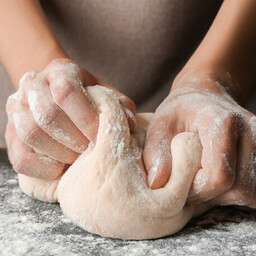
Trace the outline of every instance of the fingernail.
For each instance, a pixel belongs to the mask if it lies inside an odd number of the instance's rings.
[[[157,168],[158,167],[154,166],[149,170],[148,175],[148,184],[150,188],[151,188],[154,182],[157,172]]]

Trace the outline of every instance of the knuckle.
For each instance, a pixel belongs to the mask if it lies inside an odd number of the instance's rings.
[[[39,126],[46,129],[50,127],[52,124],[56,129],[56,125],[55,122],[58,116],[60,115],[61,111],[56,105],[55,105],[50,108],[46,108],[48,109],[44,111],[46,112],[41,111],[37,112],[33,112],[33,115],[36,122]]]
[[[17,122],[17,118],[13,118],[15,119],[15,128],[18,135],[21,140],[27,144],[30,145],[35,143],[40,133],[40,128],[34,123],[28,122],[30,123],[25,124],[19,120]]]
[[[56,58],[58,59],[53,59],[48,65],[46,68],[51,68],[55,67],[59,65],[70,64],[68,63],[73,63],[73,61],[67,58]]]
[[[124,107],[128,108],[131,112],[135,113],[136,111],[136,107],[134,102],[128,97],[124,95],[120,96],[118,98],[120,102]]]
[[[15,111],[15,107],[20,105],[17,104],[21,104],[21,103],[24,99],[24,90],[23,88],[19,88],[18,91],[9,96],[6,103],[6,111],[8,115],[9,115]]]
[[[170,127],[169,126],[169,118],[165,116],[160,116],[162,117],[158,117],[154,119],[153,119],[149,125],[148,129],[148,133],[150,133],[152,137],[158,133],[161,133],[163,131],[168,131]]]
[[[29,108],[33,117],[33,118],[38,125],[43,128],[48,128],[48,126],[56,120],[57,116],[62,112],[61,110],[51,98],[41,100],[41,99],[44,95],[32,90],[28,94],[28,100]]]
[[[19,81],[19,87],[21,88],[25,87],[25,86],[36,78],[37,72],[33,71],[29,72],[27,72],[23,75]]]
[[[31,125],[31,128],[27,131],[29,132],[25,133],[24,140],[25,143],[29,145],[33,145],[37,144],[37,141],[40,134],[39,127],[35,126],[34,129]]]
[[[8,97],[6,104],[7,108],[10,107],[12,107],[18,99],[19,93],[19,91],[18,91],[14,93]]]
[[[75,91],[75,87],[72,83],[68,82],[67,81],[63,83],[61,81],[57,81],[53,83],[51,88],[52,94],[56,102],[60,105],[62,105],[69,96]]]
[[[10,133],[10,128],[9,130],[8,125],[5,131],[5,134],[4,134],[7,146],[9,149],[8,145],[9,145],[11,140]]]
[[[11,115],[14,109],[14,105],[15,105],[14,101],[9,98],[8,99],[6,105],[6,111],[8,116]]]
[[[75,80],[81,78],[83,73],[81,67],[76,63],[68,59],[59,59],[61,60],[57,60],[49,64],[49,66],[47,66],[46,71],[48,74],[50,79],[62,81],[67,80]]]
[[[10,123],[8,122],[6,127],[5,134],[4,134],[7,146],[8,149],[10,145],[13,137],[13,130],[10,126]]]

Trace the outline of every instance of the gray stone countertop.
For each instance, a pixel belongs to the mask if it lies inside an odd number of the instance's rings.
[[[87,232],[71,223],[63,214],[58,204],[44,203],[30,198],[20,191],[16,174],[12,169],[7,157],[5,150],[0,150],[0,256],[6,256],[27,255],[44,256],[59,255],[63,256],[84,255],[173,255],[244,255],[256,255],[256,211],[238,209],[233,207],[229,207],[215,208],[202,216],[192,220],[183,230],[171,236],[159,239],[138,241],[104,238]]]

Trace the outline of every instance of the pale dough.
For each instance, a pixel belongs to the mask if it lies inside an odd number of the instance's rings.
[[[138,126],[135,133],[131,136],[125,114],[117,98],[112,91],[100,86],[88,87],[88,93],[98,109],[100,120],[96,145],[90,144],[88,148],[75,162],[59,180],[47,181],[29,177],[19,174],[19,183],[23,192],[32,197],[49,202],[59,202],[64,214],[76,224],[90,232],[105,236],[126,239],[144,239],[161,237],[177,232],[194,216],[200,214],[209,207],[205,205],[195,206],[184,205],[194,176],[200,166],[202,148],[197,133],[181,133],[174,138],[171,145],[172,155],[172,171],[170,179],[164,188],[155,190],[149,189],[146,180],[146,176],[141,157],[147,126],[152,114],[140,114],[136,116]]]

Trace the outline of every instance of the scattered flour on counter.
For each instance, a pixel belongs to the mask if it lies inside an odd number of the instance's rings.
[[[5,214],[0,213],[0,221],[1,225],[0,228],[0,255],[7,256],[17,256],[38,255],[42,255],[41,252],[46,251],[50,252],[54,255],[69,255],[73,256],[77,255],[73,253],[65,246],[59,246],[53,241],[49,241],[47,238],[47,234],[53,227],[53,223],[46,222],[44,223],[37,221],[37,217],[34,215],[24,215],[18,212]],[[61,218],[62,221],[67,218]],[[66,223],[70,223],[67,220]],[[4,239],[1,237],[4,236]]]
[[[248,250],[255,253],[256,251],[256,245],[249,245],[248,247],[247,245],[247,250]]]
[[[10,179],[6,181],[6,184],[10,185],[14,185],[18,184],[18,180],[16,179]]]
[[[197,253],[200,251],[198,247],[195,245],[190,245],[192,246],[187,247],[188,250],[192,252]]]
[[[28,215],[25,216],[17,213],[8,214],[4,214],[0,213],[0,222],[2,223],[1,228],[1,234],[10,238],[3,240],[5,241],[0,242],[0,249],[1,255],[20,256],[26,255],[30,252],[37,248],[38,248],[39,242],[37,238],[35,238],[35,232],[43,236],[45,231],[53,225],[49,223],[37,223],[34,216]],[[48,242],[46,244],[40,245],[46,248],[51,248],[56,250],[56,244]],[[15,230],[15,232],[9,233],[8,232],[10,226],[13,228],[10,230]],[[22,235],[23,231],[24,227],[26,228],[26,234]]]

